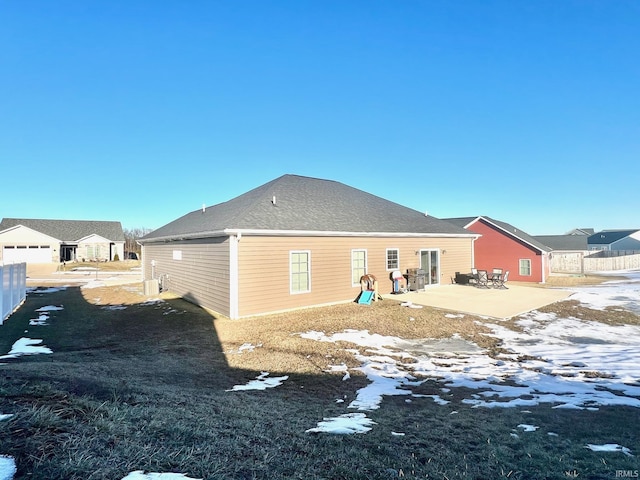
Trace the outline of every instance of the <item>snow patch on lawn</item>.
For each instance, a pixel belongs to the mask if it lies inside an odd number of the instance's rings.
[[[628,456],[634,456],[629,448],[622,446],[618,444],[607,444],[599,445],[589,444],[585,447],[595,452],[621,452]]]
[[[0,455],[0,480],[12,480],[17,471],[15,460],[12,456],[4,455]]]
[[[44,306],[40,308],[35,310],[40,315],[36,318],[29,320],[29,326],[43,326],[48,324],[49,316],[50,318],[49,312],[54,311],[58,311],[63,310],[63,306],[48,305],[50,306]]]
[[[345,351],[352,352],[361,365],[353,370],[364,372],[370,383],[357,391],[357,397],[347,407],[361,411],[371,411],[379,408],[384,395],[424,396],[413,394],[412,388],[429,380],[440,381],[447,390],[461,386],[471,390],[471,394],[461,401],[475,407],[496,408],[520,407],[550,403],[556,408],[597,410],[599,406],[622,405],[640,408],[640,372],[637,367],[640,362],[640,327],[635,325],[612,325],[576,318],[559,318],[555,315],[534,311],[519,317],[516,323],[520,330],[514,331],[493,320],[487,319],[481,322],[493,331],[490,335],[501,339],[504,352],[494,357],[476,345],[458,338],[443,340],[409,340],[354,330],[347,330],[330,335],[317,331],[301,333],[302,338],[320,342],[345,343]],[[640,272],[626,272],[631,280],[606,282],[602,288],[587,287],[584,295],[571,297],[594,309],[617,305],[633,311],[640,311],[640,297],[638,291]],[[433,394],[434,401],[442,405],[448,404],[447,399]],[[337,417],[343,423],[352,417]],[[327,425],[328,419],[324,419],[321,425]]]
[[[25,337],[22,337],[14,343],[11,350],[6,355],[0,356],[0,359],[16,358],[23,355],[50,354],[54,352],[46,346],[40,345],[43,341],[42,339],[33,339]]]
[[[249,353],[254,352],[256,348],[260,348],[264,345],[261,343],[254,345],[252,344],[247,342],[239,346],[237,350],[232,349],[225,352],[227,354],[238,354]]]
[[[318,433],[341,434],[345,434],[366,433],[372,429],[371,425],[377,424],[372,420],[366,417],[366,415],[362,413],[350,413],[341,415],[339,417],[327,418],[320,422],[319,422],[317,427],[306,430],[306,433]]]
[[[269,378],[270,372],[262,372],[256,379],[251,381],[246,384],[242,385],[236,385],[227,391],[264,390],[276,387],[282,384],[286,380],[288,379],[288,376],[275,377]]]
[[[174,473],[144,473],[144,471],[135,471],[130,473],[125,477],[121,480],[203,480],[188,477],[184,474]]]

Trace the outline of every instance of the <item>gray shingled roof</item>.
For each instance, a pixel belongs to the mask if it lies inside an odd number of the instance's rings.
[[[226,202],[191,212],[155,230],[142,238],[141,242],[163,239],[213,235],[222,235],[225,230],[254,231],[380,233],[402,233],[470,236],[469,232],[452,224],[338,182],[294,175],[284,175],[276,179]]]
[[[63,242],[75,242],[87,236],[95,234],[111,241],[124,241],[125,239],[121,223],[116,221],[95,221],[73,220],[31,219],[9,218],[4,218],[0,224],[0,232],[12,227],[20,225],[50,236]]]
[[[447,218],[446,221],[459,226],[465,226],[476,220],[483,220],[498,227],[510,235],[526,243],[543,252],[548,252],[552,250],[551,248],[537,240],[525,232],[516,228],[512,225],[505,222],[499,221],[486,216],[478,216],[474,217],[469,217]]]
[[[450,223],[452,223],[462,228],[465,228],[466,226],[474,221],[480,217],[474,216],[476,217],[464,217],[450,218],[442,219]]]
[[[596,233],[588,237],[588,245],[607,245],[622,239],[638,231],[638,229],[633,230],[629,229],[629,230],[607,230]]]
[[[567,234],[565,235],[554,235],[534,236],[534,238],[541,243],[548,246],[553,250],[572,251],[577,251],[588,250],[587,239],[586,235]]]

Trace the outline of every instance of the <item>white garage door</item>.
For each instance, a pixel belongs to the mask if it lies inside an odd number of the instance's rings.
[[[3,261],[5,264],[12,263],[19,263],[23,262],[30,263],[52,263],[52,254],[50,246],[32,246],[34,245],[26,246],[20,245],[18,246],[4,246],[3,251]]]

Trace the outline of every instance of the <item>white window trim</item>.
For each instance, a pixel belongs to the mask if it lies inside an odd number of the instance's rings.
[[[525,258],[521,258],[523,259],[519,259],[519,275],[522,276],[532,276],[532,263],[531,259]],[[524,261],[528,262],[528,267],[529,273],[523,273],[522,264],[523,260]]]
[[[385,261],[386,271],[395,271],[400,269],[400,249],[398,248],[387,248],[385,254]],[[396,256],[397,258],[397,266],[394,268],[389,268],[389,253],[390,251],[394,251],[398,254]]]
[[[293,295],[311,293],[311,250],[291,250],[289,253],[289,280],[290,294]],[[293,291],[293,286],[292,277],[294,272],[292,270],[292,256],[295,254],[300,254],[302,253],[307,254],[307,265],[308,269],[307,272],[307,280],[308,290]]]
[[[355,281],[353,280],[354,268],[354,254],[357,252],[364,252],[364,274],[368,273],[368,254],[367,249],[351,249],[351,264],[350,268],[352,280],[352,286],[360,286],[360,277]]]

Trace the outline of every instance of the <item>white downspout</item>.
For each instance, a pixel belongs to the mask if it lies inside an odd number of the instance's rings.
[[[471,267],[474,268],[476,268],[475,261],[475,241],[480,237],[475,237],[472,239],[471,248],[471,255],[472,263]]]
[[[229,252],[230,256],[229,261],[229,317],[236,320],[239,316],[239,285],[238,262],[238,258],[239,242],[241,238],[241,233],[229,235],[230,243],[230,248]]]

